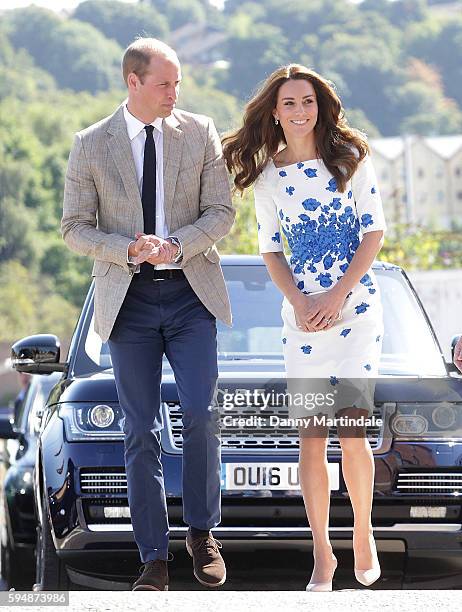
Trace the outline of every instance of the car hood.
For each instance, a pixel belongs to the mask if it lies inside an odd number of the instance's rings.
[[[462,379],[447,376],[427,378],[385,375],[376,379],[375,397],[376,403],[389,402],[462,402]],[[286,387],[284,364],[283,359],[238,359],[219,361],[219,378],[218,385],[219,391],[231,393],[241,390],[258,390],[284,392]],[[57,385],[51,394],[49,404],[61,402],[117,402],[118,398],[112,369],[105,371],[63,380]],[[178,402],[178,396],[174,376],[169,364],[165,363],[163,369],[161,394],[163,402]]]

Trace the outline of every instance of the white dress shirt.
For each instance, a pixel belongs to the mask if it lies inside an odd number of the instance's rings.
[[[169,236],[169,231],[166,223],[164,207],[163,157],[163,122],[162,118],[157,118],[150,124],[154,126],[153,135],[156,152],[156,235],[164,239]],[[142,191],[144,156],[144,150],[146,138],[145,124],[129,112],[125,101],[123,110],[135,165],[139,189],[141,195]],[[161,264],[154,265],[155,269],[165,269],[180,268],[180,265],[173,263]]]

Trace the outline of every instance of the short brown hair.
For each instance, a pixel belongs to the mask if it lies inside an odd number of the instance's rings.
[[[178,62],[178,58],[176,52],[167,44],[155,38],[147,38],[140,37],[130,44],[125,51],[122,61],[122,71],[124,80],[127,85],[128,75],[133,72],[142,80],[147,72],[152,56],[160,56]]]

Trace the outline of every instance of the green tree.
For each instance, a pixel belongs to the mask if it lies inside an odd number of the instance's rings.
[[[258,254],[258,247],[257,226],[254,203],[253,190],[249,189],[244,192],[243,197],[237,195],[233,198],[233,202],[236,209],[236,219],[230,233],[223,239],[219,242],[218,247],[219,251],[224,254]]]
[[[200,0],[146,0],[141,4],[148,4],[159,10],[167,19],[171,30],[173,31],[187,24],[194,23],[194,24],[206,22],[209,9],[207,6],[208,3]]]
[[[286,40],[279,28],[268,24],[255,24],[247,14],[239,13],[232,18],[231,33],[226,45],[226,53],[232,60],[225,81],[227,91],[241,100],[246,99],[254,92],[260,82],[270,74],[274,69],[288,61],[285,49]]]
[[[412,24],[409,28],[409,35],[406,39],[406,52],[423,60],[430,65],[435,67],[440,72],[447,97],[452,98],[462,107],[462,64],[460,60],[462,56],[462,17],[450,19],[428,19],[422,23]]]
[[[55,294],[53,284],[49,278],[43,277],[37,279],[27,268],[16,261],[10,261],[0,266],[0,285],[2,289],[2,298],[0,302],[0,342],[12,342],[24,336],[39,333],[54,333],[62,339],[70,338],[78,315],[78,309],[67,301]]]
[[[183,71],[183,79],[180,91],[180,96],[178,102],[178,107],[188,111],[206,115],[212,117],[219,132],[225,132],[237,126],[241,120],[241,109],[234,97],[216,88],[213,77],[208,73],[203,71],[190,69],[187,66]]]
[[[34,267],[36,265],[35,256],[34,240],[36,224],[34,216],[27,211],[23,204],[16,202],[12,197],[0,197],[0,262],[16,259],[26,266]]]
[[[11,16],[7,16],[8,21],[9,37],[14,47],[25,49],[31,54],[38,65],[52,74],[59,86],[77,91],[86,90],[92,92],[104,90],[121,83],[120,64],[122,49],[113,41],[109,40],[98,30],[89,24],[73,20],[62,20],[50,11],[32,6],[25,9],[13,11]]]
[[[56,235],[52,239],[48,238],[48,245],[40,261],[40,271],[42,275],[52,278],[54,282],[55,293],[77,307],[82,305],[91,280],[92,259],[74,253],[70,251],[63,241],[60,236]]]
[[[97,0],[88,0],[79,4],[74,13],[73,18],[90,24],[96,28],[108,38],[116,40],[121,47],[125,48],[138,36],[148,36],[163,39],[167,36],[168,30],[167,18],[152,6],[144,4],[128,4],[116,1],[104,2]]]

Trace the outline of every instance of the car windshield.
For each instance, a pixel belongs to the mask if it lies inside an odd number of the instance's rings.
[[[281,326],[281,313],[282,295],[270,279],[264,265],[223,265],[223,270],[229,292],[233,314],[233,328],[217,322],[219,358],[224,360],[261,359],[282,360]],[[375,273],[379,282],[383,305],[385,330],[382,349],[380,373],[398,375],[441,376],[446,374],[443,358],[422,310],[404,275],[397,269],[375,269]],[[78,358],[86,362],[84,371],[95,371],[112,367],[108,346],[94,331],[92,309],[83,328],[83,336],[80,343]],[[76,364],[75,373],[83,369]]]

